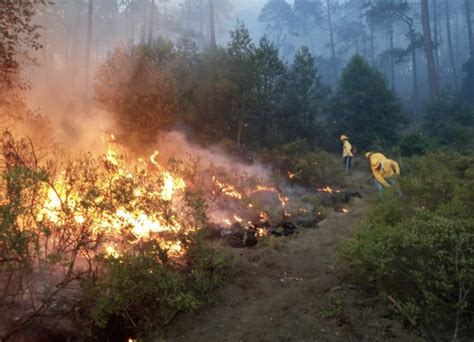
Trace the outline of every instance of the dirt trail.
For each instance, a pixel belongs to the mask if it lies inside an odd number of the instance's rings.
[[[238,259],[235,274],[221,289],[212,302],[193,314],[180,314],[165,332],[165,339],[175,341],[390,341],[411,341],[420,340],[405,330],[399,321],[390,319],[391,314],[390,309],[384,299],[376,295],[369,296],[350,284],[336,263],[335,256],[338,244],[350,235],[351,231],[369,211],[369,206],[365,199],[357,199],[352,204],[349,213],[333,213],[315,229],[300,229],[295,236],[282,239],[282,245],[279,250],[269,247],[258,247],[254,249],[232,249]]]

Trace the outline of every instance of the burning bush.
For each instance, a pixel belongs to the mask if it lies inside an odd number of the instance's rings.
[[[186,188],[184,180],[158,164],[155,153],[148,162],[143,159],[125,165],[125,158],[113,150],[110,143],[106,154],[100,157],[84,156],[68,161],[62,159],[40,162],[29,140],[16,141],[8,131],[2,136],[2,187],[0,203],[1,222],[0,239],[0,276],[1,292],[0,305],[11,314],[2,318],[7,331],[0,331],[7,338],[34,320],[42,319],[42,324],[57,324],[47,320],[52,315],[64,317],[76,308],[82,297],[86,299],[93,322],[99,326],[108,325],[111,315],[129,315],[127,322],[131,322],[136,333],[142,332],[142,325],[135,326],[135,321],[143,323],[142,313],[155,317],[158,325],[168,319],[170,311],[194,308],[205,291],[216,285],[222,268],[217,267],[218,253],[207,252],[187,254],[192,246],[193,252],[200,244],[199,231],[207,222],[206,205],[201,196]],[[149,301],[148,293],[153,295],[154,301],[144,310],[133,310],[125,300],[130,294],[123,289],[125,284],[143,286],[144,271],[151,283],[142,290],[145,297],[130,296],[135,306],[140,299]],[[87,293],[98,293],[99,289],[104,289],[100,296],[87,296]],[[175,165],[176,174],[187,172]],[[195,284],[201,284],[203,290],[193,290]]]

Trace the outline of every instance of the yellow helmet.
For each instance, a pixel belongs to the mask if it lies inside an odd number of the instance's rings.
[[[348,137],[347,136],[343,134],[343,135],[340,136],[340,140],[342,141],[347,140],[350,138]]]
[[[367,159],[371,158],[369,157],[374,153],[370,151],[366,153],[365,154],[365,158]]]

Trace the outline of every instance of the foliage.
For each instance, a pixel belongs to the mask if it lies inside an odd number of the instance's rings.
[[[405,123],[405,119],[401,112],[400,104],[398,99],[390,88],[382,75],[359,56],[355,55],[350,61],[344,70],[332,102],[332,112],[333,124],[339,134],[347,134],[362,150],[370,147],[373,141],[380,139],[388,146],[397,142],[399,129]]]
[[[470,106],[452,94],[444,92],[429,105],[425,117],[424,129],[437,143],[440,146],[450,147],[460,151],[467,151],[473,147],[474,141],[474,107]]]
[[[462,68],[463,68],[464,74],[463,81],[462,79],[461,95],[464,100],[474,106],[474,58],[470,57],[464,64]]]
[[[285,135],[288,141],[296,140],[299,137],[309,139],[313,138],[316,127],[316,123],[323,113],[325,108],[325,100],[329,94],[329,89],[321,84],[320,77],[317,69],[315,65],[315,60],[307,47],[303,46],[296,52],[293,65],[289,72],[287,85],[288,91],[285,103],[285,112],[293,114],[287,116],[283,119],[286,127]]]
[[[405,314],[435,330],[434,335],[443,336],[454,329],[456,334],[472,322],[472,311],[474,307],[474,298],[470,292],[474,283],[474,220],[472,220],[474,179],[474,156],[464,156],[454,153],[437,153],[416,157],[406,161],[405,176],[402,180],[402,187],[405,197],[401,198],[390,195],[380,198],[369,218],[360,225],[353,238],[344,245],[339,254],[351,267],[353,274],[363,281],[369,282],[392,296],[401,304]]]
[[[261,152],[264,161],[272,165],[281,173],[285,175],[292,174],[290,181],[309,187],[323,187],[329,184],[337,186],[342,186],[346,185],[347,181],[341,161],[328,153],[324,151],[316,151],[311,149],[305,140],[295,140],[295,141],[284,145],[280,148]]]
[[[170,127],[176,122],[177,100],[177,93],[173,79],[165,73],[161,66],[170,59],[173,52],[172,43],[164,40],[159,40],[146,45],[139,45],[130,49],[118,48],[111,53],[108,59],[98,70],[96,79],[95,90],[97,98],[101,104],[115,115],[118,126],[121,130],[119,138],[129,146],[136,149],[144,145],[152,143],[156,138],[158,131]]]
[[[296,23],[296,18],[290,5],[284,0],[269,0],[263,7],[257,20],[266,24],[266,28],[265,29],[268,34],[272,35],[273,41],[275,41],[279,48],[285,40],[288,33],[291,33],[292,29]]]
[[[101,277],[88,277],[82,282],[83,290],[82,304],[95,327],[93,335],[105,338],[117,333],[114,329],[121,331],[121,336],[127,336],[134,335],[143,338],[152,338],[159,334],[160,328],[171,320],[178,311],[191,311],[195,309],[206,299],[209,292],[221,284],[225,277],[227,269],[232,261],[228,254],[204,247],[200,243],[190,249],[188,259],[188,265],[185,269],[165,258],[166,252],[152,242],[117,258],[103,258],[100,265]]]
[[[33,19],[39,7],[45,5],[45,0],[37,1],[7,1],[0,4],[1,9],[0,14],[0,32],[2,32],[2,38],[0,41],[0,95],[7,89],[24,86],[20,80],[20,74],[21,64],[31,59],[30,49],[37,50],[42,47],[39,41],[40,36],[39,31],[40,26],[34,23]],[[0,97],[0,104],[3,99]]]
[[[58,158],[51,161],[38,161],[31,142],[27,140],[16,141],[10,132],[5,132],[1,139],[2,155],[0,213],[0,309],[12,308],[18,309],[19,323],[13,326],[10,318],[3,320],[7,330],[6,338],[33,319],[40,320],[53,314],[58,317],[66,316],[73,307],[83,307],[81,319],[88,318],[99,328],[106,326],[115,330],[112,325],[130,323],[134,331],[142,333],[152,326],[159,326],[168,321],[175,311],[195,308],[223,279],[230,260],[227,256],[216,250],[206,248],[200,229],[207,224],[206,203],[200,193],[176,190],[172,200],[164,194],[166,173],[149,173],[145,170],[136,168],[134,174],[122,167],[124,157],[110,151],[105,155],[97,158],[87,155],[68,161]],[[168,169],[177,175],[187,174],[186,165],[173,161]],[[179,246],[179,262],[176,261],[177,255],[173,246]],[[148,227],[157,225],[161,228],[154,231]],[[140,229],[150,229],[147,233]]]
[[[160,39],[127,48],[122,47],[116,48],[99,68],[95,85],[96,98],[107,109],[112,112],[121,130],[118,140],[136,149],[154,140],[159,131],[183,125],[190,126],[198,139],[205,143],[232,139],[240,149],[244,145],[247,149],[258,150],[261,146],[272,147],[303,137],[315,143],[326,138],[314,132],[323,132],[323,124],[329,88],[321,83],[315,60],[306,47],[302,47],[296,54],[292,65],[286,65],[279,55],[278,47],[265,36],[255,46],[245,25],[239,22],[231,34],[227,48],[217,48],[199,52],[196,45],[189,39],[182,39],[175,44],[168,40]]]
[[[430,149],[432,144],[429,140],[427,136],[421,131],[406,135],[402,136],[398,145],[400,152],[402,156],[410,157],[416,155],[422,155],[427,153]]]

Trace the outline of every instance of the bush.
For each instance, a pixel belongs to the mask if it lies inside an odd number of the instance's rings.
[[[442,93],[437,99],[433,101],[429,107],[425,116],[425,120],[424,129],[437,144],[444,147],[448,146],[461,152],[466,152],[473,148],[474,134],[474,108],[450,93]]]
[[[403,156],[410,157],[416,155],[422,155],[427,153],[431,149],[431,144],[427,137],[421,132],[410,134],[402,137],[398,145],[400,150],[400,154]]]
[[[178,264],[169,261],[164,250],[152,242],[117,258],[103,258],[100,266],[101,272],[101,277],[87,277],[82,284],[83,292],[82,305],[93,324],[95,336],[107,338],[111,338],[111,334],[123,338],[127,336],[138,336],[144,338],[153,338],[158,335],[162,326],[170,321],[178,311],[191,311],[197,308],[211,291],[221,284],[225,277],[227,269],[231,262],[229,255],[222,252],[204,247],[200,244],[196,244],[190,251],[188,258],[188,266],[184,268]]]
[[[470,290],[474,283],[474,221],[472,214],[474,207],[474,156],[462,156],[456,153],[439,152],[420,157],[415,157],[406,161],[406,171],[401,183],[405,198],[399,198],[388,193],[379,198],[372,213],[366,221],[362,223],[352,238],[341,247],[339,255],[351,268],[355,278],[375,286],[382,291],[391,295],[400,303],[405,314],[432,329],[438,329],[437,334],[447,334],[451,330],[459,331],[472,325],[472,314],[474,307],[474,298]]]
[[[289,181],[309,187],[323,187],[328,185],[335,186],[343,186],[347,185],[347,179],[340,159],[324,151],[317,151],[311,150],[305,140],[294,140],[296,141],[283,145],[280,149],[276,149],[262,153],[262,159],[273,166],[284,175],[289,178],[288,174],[292,175]]]

